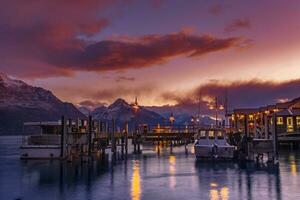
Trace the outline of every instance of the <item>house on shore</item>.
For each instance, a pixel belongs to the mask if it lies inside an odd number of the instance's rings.
[[[246,132],[253,136],[257,138],[269,138],[276,129],[278,135],[291,135],[300,134],[300,98],[297,98],[291,101],[283,103],[278,103],[274,105],[269,105],[264,107],[254,108],[248,108],[234,109],[232,113],[228,115],[229,119],[230,131],[233,132]]]

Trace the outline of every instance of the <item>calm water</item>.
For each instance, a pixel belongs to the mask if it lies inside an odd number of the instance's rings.
[[[100,199],[130,199],[134,200],[145,199],[163,200],[172,199],[211,199],[215,200],[240,199],[259,199],[263,200],[272,199],[300,199],[300,150],[291,152],[287,151],[281,152],[279,167],[263,165],[248,164],[243,166],[233,163],[220,163],[196,162],[192,154],[186,155],[179,150],[172,155],[168,153],[159,157],[151,152],[139,157],[130,157],[125,161],[119,161],[115,164],[96,162],[92,165],[77,163],[61,163],[57,161],[19,161],[18,156],[18,148],[21,137],[0,137],[0,199],[7,200],[19,198],[24,199],[70,199],[74,200],[81,199],[93,200]]]

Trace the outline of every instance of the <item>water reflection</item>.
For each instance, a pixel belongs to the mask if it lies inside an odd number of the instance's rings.
[[[295,160],[296,160],[294,155],[290,155],[289,157],[290,167],[291,174],[294,176],[297,176],[297,165]]]
[[[168,199],[215,199],[220,200],[259,199],[263,196],[264,200],[283,199],[300,199],[300,189],[299,163],[300,151],[286,152],[281,152],[279,165],[252,163],[216,162],[195,162],[194,155],[181,153],[174,147],[174,154],[170,155],[170,151],[162,149],[160,157],[152,154],[139,156],[128,156],[128,160],[118,160],[113,164],[107,160],[100,161],[96,160],[92,164],[77,162],[70,163],[55,161],[20,161],[17,156],[11,156],[12,152],[16,152],[17,143],[9,142],[0,139],[0,155],[2,155],[2,162],[0,166],[0,199],[17,199],[48,200],[57,199],[61,200],[78,199],[130,199],[134,200],[149,199],[161,200]]]
[[[169,166],[170,180],[169,182],[170,188],[175,188],[176,184],[176,178],[175,174],[176,172],[176,168],[175,163],[176,165],[176,157],[174,155],[170,155],[172,156],[169,156]]]
[[[134,200],[140,200],[141,194],[141,187],[140,170],[140,165],[139,160],[134,160],[133,163],[133,172],[131,182],[131,199]]]
[[[219,199],[224,200],[228,200],[229,198],[229,191],[228,187],[221,187],[220,189],[216,188],[218,187],[218,184],[213,182],[214,183],[210,183],[210,188],[211,186],[210,193],[210,199],[213,200],[217,200]]]
[[[224,200],[228,200],[229,198],[229,189],[226,187],[222,187],[220,191],[221,199]]]

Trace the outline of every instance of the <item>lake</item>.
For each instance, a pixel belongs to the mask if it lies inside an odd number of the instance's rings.
[[[61,200],[75,200],[84,199],[88,200],[109,199],[136,200],[199,199],[223,200],[234,199],[259,199],[263,200],[274,199],[300,199],[300,150],[291,150],[287,149],[281,150],[278,166],[264,164],[246,163],[240,164],[232,162],[196,162],[195,158],[191,151],[187,156],[180,147],[174,148],[174,152],[171,156],[167,149],[159,156],[150,150],[145,151],[145,155],[135,156],[128,156],[127,160],[119,160],[114,163],[103,161],[95,161],[91,164],[76,162],[71,163],[56,161],[23,161],[19,159],[19,147],[22,138],[18,136],[0,136],[0,199],[7,200],[17,199],[40,200],[56,199]]]

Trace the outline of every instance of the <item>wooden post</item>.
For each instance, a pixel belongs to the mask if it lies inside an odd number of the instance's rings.
[[[88,122],[88,154],[89,158],[91,156],[92,148],[92,117],[93,116],[89,115]]]
[[[185,153],[188,154],[187,144],[188,142],[186,138],[185,139]]]
[[[249,141],[248,126],[248,118],[246,114],[244,116],[244,131],[246,139],[246,156],[248,160],[249,158],[249,144],[248,139]]]
[[[65,128],[65,118],[63,115],[61,118],[61,148],[60,157],[63,158],[64,158],[64,153],[65,143],[64,145],[65,141],[64,143]]]
[[[111,137],[112,136],[111,141],[112,145],[111,143],[111,151],[114,153],[116,153],[116,147],[115,132],[115,119],[113,119],[112,122],[112,133]]]
[[[268,124],[269,126],[268,121],[268,117],[266,113],[264,115],[264,123],[265,129],[264,127],[265,132],[264,130],[265,134],[265,137],[263,138],[268,139],[269,131]]]
[[[273,154],[274,154],[273,157],[274,157],[273,159],[275,164],[279,163],[278,162],[278,137],[277,126],[277,122],[276,113],[274,113],[273,116],[273,120],[274,124],[273,122],[274,127],[273,138],[273,149],[274,147]]]
[[[127,156],[128,152],[128,129],[129,131],[128,126],[128,122],[126,122],[125,127],[125,153]]]

